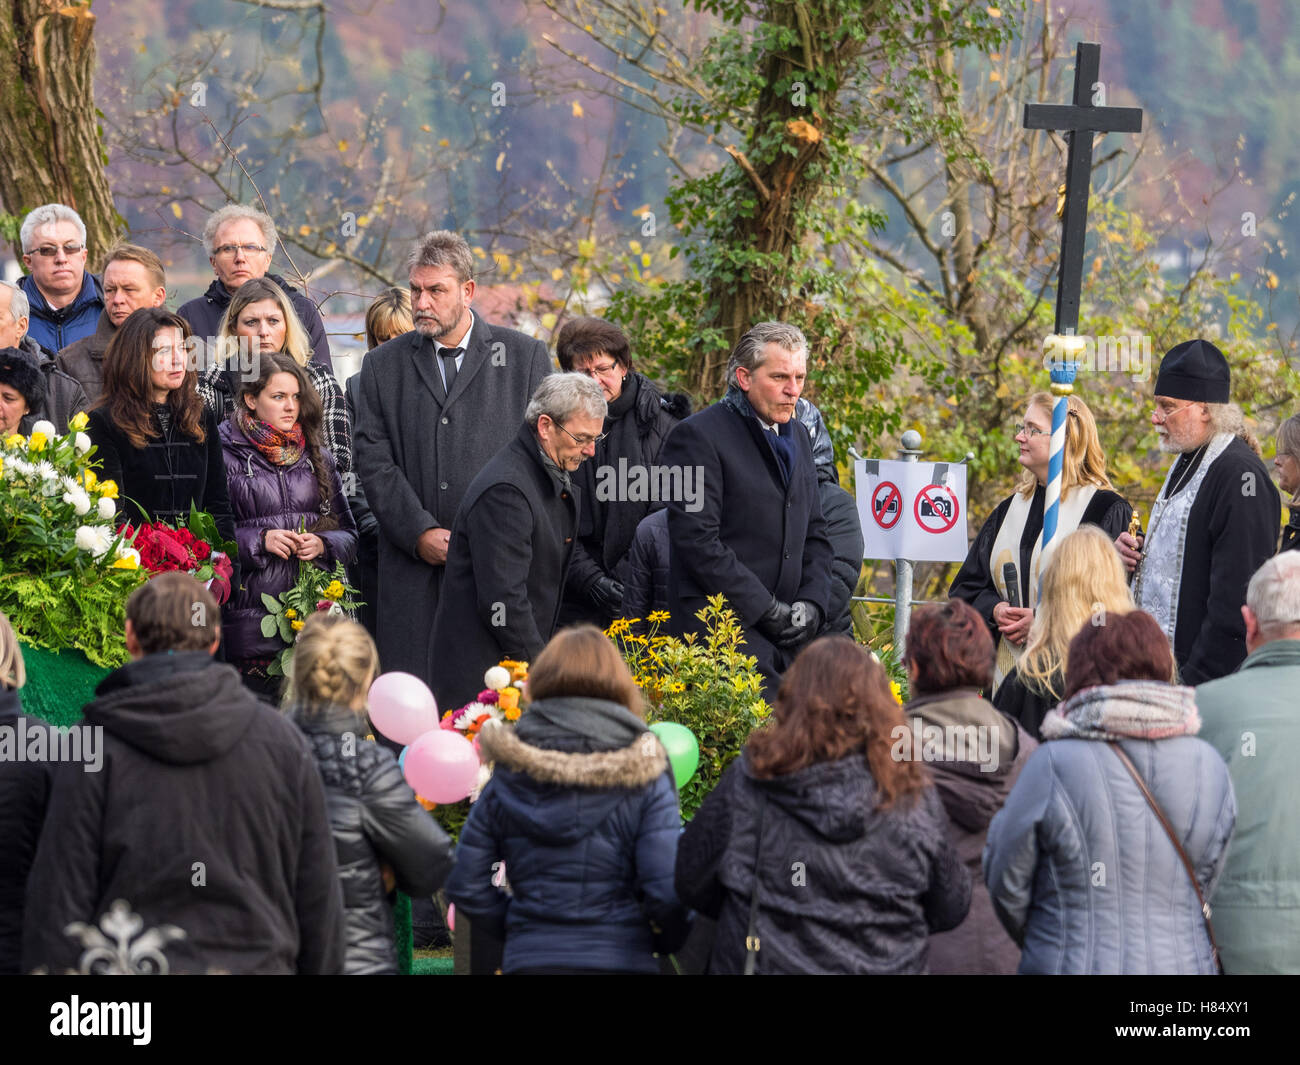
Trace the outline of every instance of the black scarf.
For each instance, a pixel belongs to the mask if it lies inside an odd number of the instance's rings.
[[[647,729],[644,722],[624,706],[607,700],[573,696],[539,700],[528,705],[515,730],[519,739],[532,746],[567,751],[580,751],[588,753],[623,749],[634,744]]]

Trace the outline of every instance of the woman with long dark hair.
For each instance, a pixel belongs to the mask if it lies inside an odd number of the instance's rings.
[[[329,570],[354,558],[357,532],[332,457],[321,441],[321,403],[303,368],[287,354],[262,353],[256,378],[240,383],[236,406],[219,430],[244,577],[243,585],[222,610],[227,654],[253,690],[272,697],[277,682],[265,672],[271,660],[284,646],[278,636],[263,637],[260,624],[266,612],[261,595],[279,596],[297,581],[300,561],[307,561]]]
[[[971,898],[971,878],[950,841],[944,808],[920,761],[923,754],[892,695],[884,669],[848,636],[820,637],[801,652],[784,676],[769,723],[754,733],[686,829],[679,844],[675,883],[681,900],[717,922],[709,973],[818,973],[925,973],[929,934],[955,927],[966,917]]]
[[[116,482],[120,499],[119,514],[123,522],[164,521],[183,527],[193,506],[212,515],[223,539],[235,539],[217,422],[196,391],[196,376],[189,359],[191,332],[185,320],[162,308],[142,308],[132,313],[120,326],[105,354],[104,392],[89,416],[88,432],[102,466],[98,477]]]

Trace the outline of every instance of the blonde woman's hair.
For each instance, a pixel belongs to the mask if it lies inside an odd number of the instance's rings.
[[[249,279],[235,292],[218,325],[217,348],[221,366],[237,353],[239,340],[234,331],[239,316],[251,304],[268,300],[276,303],[286,324],[286,335],[282,352],[291,356],[300,367],[306,367],[312,358],[313,352],[310,340],[287,293],[275,282],[266,277]]]
[[[1112,490],[1113,486],[1106,473],[1106,460],[1100,441],[1095,419],[1087,405],[1077,396],[1071,394],[1068,398],[1068,410],[1062,472],[1061,499],[1065,499],[1072,488],[1082,485],[1091,485],[1101,489]],[[1036,392],[1028,398],[1027,407],[1046,411],[1050,421],[1055,399],[1049,392]],[[1030,471],[1024,470],[1016,490],[1026,497],[1031,497],[1038,482]]]
[[[367,691],[378,670],[378,653],[372,638],[361,625],[347,617],[319,612],[309,617],[299,635],[293,653],[288,686],[285,695],[285,706],[296,705],[311,716],[331,706],[350,707],[359,695]]]
[[[365,323],[368,351],[388,340],[412,331],[414,327],[409,293],[407,289],[391,287],[376,297],[367,310]]]
[[[11,689],[21,689],[26,681],[25,663],[16,636],[6,615],[0,611],[0,687]]]
[[[1300,465],[1300,413],[1290,417],[1280,425],[1277,434],[1277,455],[1289,455]],[[1300,489],[1296,490],[1287,504],[1292,507],[1300,506]]]
[[[1069,643],[1086,623],[1104,624],[1107,615],[1131,612],[1135,608],[1122,561],[1111,539],[1097,526],[1084,525],[1065,537],[1055,549],[1042,576],[1042,593],[1018,667],[1025,685],[1057,699],[1063,698]]]

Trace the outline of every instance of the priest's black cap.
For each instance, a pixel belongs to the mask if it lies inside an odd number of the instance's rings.
[[[1226,358],[1216,346],[1204,339],[1195,339],[1178,344],[1168,351],[1162,360],[1153,394],[1192,402],[1227,403],[1230,398],[1230,370]]]

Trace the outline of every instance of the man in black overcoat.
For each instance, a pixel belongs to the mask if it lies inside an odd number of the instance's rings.
[[[669,602],[672,632],[681,633],[700,628],[695,616],[710,595],[722,593],[744,627],[746,653],[756,656],[768,697],[774,696],[781,676],[801,647],[819,632],[828,609],[832,552],[822,513],[809,433],[793,414],[806,377],[806,339],[798,328],[784,323],[764,322],[747,331],[731,354],[727,375],[729,388],[722,401],[678,424],[667,437],[659,462],[669,467],[693,468],[703,492],[667,502],[670,549]]]
[[[451,523],[475,475],[515,436],[530,398],[553,366],[543,342],[514,330],[491,325],[469,310],[475,289],[472,252],[462,237],[444,230],[423,237],[408,260],[414,330],[380,345],[365,356],[359,375],[354,433],[355,462],[370,508],[379,524],[379,591],[377,640],[383,671],[402,670],[431,681],[431,637],[446,563]]]
[[[470,701],[484,688],[484,672],[504,658],[533,661],[556,628],[577,525],[577,492],[570,477],[584,461],[594,455],[608,409],[599,384],[580,373],[549,376],[537,389],[516,436],[473,480],[456,515],[434,632],[433,689],[441,711],[453,710]]]

